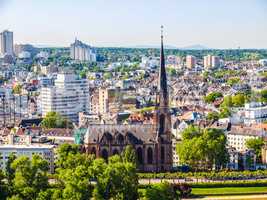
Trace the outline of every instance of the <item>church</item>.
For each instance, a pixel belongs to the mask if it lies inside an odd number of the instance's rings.
[[[132,125],[110,124],[96,124],[88,125],[84,140],[84,145],[85,149],[88,154],[95,154],[97,158],[101,157],[107,160],[109,156],[121,153],[127,145],[132,145],[136,151],[136,153],[138,164],[138,170],[146,172],[151,172],[170,171],[172,167],[172,148],[171,125],[171,117],[169,109],[169,99],[165,63],[163,41],[163,35],[161,35],[160,63],[157,98],[156,117],[156,124],[136,124]]]

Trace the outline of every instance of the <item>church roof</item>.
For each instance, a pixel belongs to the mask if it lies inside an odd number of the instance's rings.
[[[118,135],[122,135],[125,138],[127,138],[132,141],[130,142],[135,144],[146,143],[154,143],[156,140],[156,127],[157,126],[148,124],[126,125],[108,124],[110,125],[102,124],[98,124],[94,125],[89,125],[86,132],[84,144],[90,144],[100,142],[102,138],[106,135],[107,136],[111,138],[109,139],[115,139]]]

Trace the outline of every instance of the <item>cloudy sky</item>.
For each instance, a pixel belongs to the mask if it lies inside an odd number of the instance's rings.
[[[0,31],[7,29],[14,32],[14,39],[16,43],[26,43],[39,44],[53,46],[67,46],[73,41],[75,37],[87,43],[97,46],[124,46],[147,45],[155,45],[159,44],[160,25],[164,24],[165,39],[165,43],[172,46],[181,47],[192,45],[199,44],[212,48],[236,48],[240,46],[242,48],[267,48],[267,0],[0,0]]]

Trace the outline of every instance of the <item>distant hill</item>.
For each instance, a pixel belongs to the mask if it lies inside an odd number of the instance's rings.
[[[196,50],[211,49],[207,47],[199,44],[196,45],[192,45],[184,47],[178,47],[170,45],[164,45],[164,48],[167,49],[175,49],[190,50]],[[125,48],[160,48],[160,46],[158,45],[137,45],[135,46],[129,46]]]
[[[208,47],[198,44],[196,45],[192,45],[180,48],[180,49],[191,50],[197,50],[210,49]]]
[[[143,48],[147,49],[148,48],[153,49],[157,49],[161,47],[158,45],[138,45],[134,46],[129,46],[124,48]],[[169,45],[164,45],[164,48],[167,49],[177,49],[177,47]]]

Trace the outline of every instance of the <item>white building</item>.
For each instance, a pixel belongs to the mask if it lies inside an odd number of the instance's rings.
[[[257,62],[262,66],[267,66],[267,59],[261,59]]]
[[[96,62],[96,54],[95,49],[88,45],[83,43],[80,41],[76,39],[75,38],[75,42],[70,46],[71,58],[75,60],[82,61]]]
[[[29,157],[30,159],[34,156],[32,155],[38,155],[44,159],[49,163],[50,172],[53,173],[54,171],[54,146],[52,145],[34,144],[20,145],[7,144],[3,145],[0,145],[0,167],[3,171],[4,170],[9,157],[12,153],[15,154],[16,157],[25,156]]]
[[[39,52],[36,56],[38,58],[48,59],[49,57],[49,53],[45,51],[43,51]]]
[[[40,94],[39,103],[40,107],[42,116],[45,116],[48,112],[53,111],[60,113],[63,116],[68,118],[74,122],[78,122],[78,112],[89,112],[90,99],[89,94],[89,84],[87,79],[80,79],[77,75],[73,74],[64,73],[60,73],[55,80],[53,86],[43,87],[42,86]]]
[[[262,137],[264,133],[263,133],[261,129],[252,128],[250,127],[232,126],[230,131],[226,133],[227,142],[227,146],[230,147],[234,148],[239,152],[243,152],[247,150],[246,143],[247,140],[254,139]]]
[[[267,120],[267,105],[260,102],[252,102],[250,103],[246,103],[245,106],[245,114],[244,123],[248,125],[255,123],[261,123]]]
[[[143,68],[155,68],[160,65],[159,58],[157,57],[149,57],[143,56],[141,61],[140,66]]]
[[[216,68],[220,67],[220,58],[218,56],[206,55],[208,56],[204,56],[204,68]]]
[[[6,30],[1,33],[0,34],[0,54],[3,55],[13,55],[13,32],[11,32]]]

